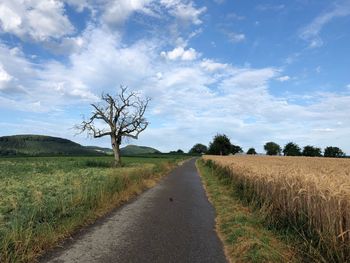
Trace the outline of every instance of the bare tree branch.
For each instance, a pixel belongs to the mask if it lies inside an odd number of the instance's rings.
[[[135,139],[138,139],[139,134],[145,130],[149,124],[144,115],[150,101],[150,98],[142,99],[138,93],[129,91],[127,86],[120,85],[120,92],[114,97],[108,93],[101,95],[101,104],[91,104],[93,110],[89,119],[82,121],[81,125],[76,125],[75,128],[81,133],[86,132],[95,138],[98,138],[109,135],[111,139],[112,146],[115,153],[116,162],[120,162],[119,153],[119,147],[123,138],[127,137]],[[103,122],[108,128],[101,129],[97,127],[96,121]]]

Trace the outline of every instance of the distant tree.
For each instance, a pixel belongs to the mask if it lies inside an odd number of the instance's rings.
[[[120,92],[114,96],[107,93],[101,96],[101,102],[98,104],[91,104],[93,110],[91,114],[91,117],[75,127],[80,133],[85,132],[97,139],[108,135],[111,139],[111,143],[114,154],[115,162],[115,166],[120,166],[121,164],[120,146],[123,138],[132,138],[137,139],[140,133],[146,129],[148,125],[148,122],[144,116],[146,110],[150,99],[148,98],[143,99],[136,92],[129,91],[127,87],[121,86],[120,88]],[[105,125],[101,127],[100,123]]]
[[[345,154],[340,148],[336,147],[329,146],[325,148],[324,153],[324,157],[327,157],[340,158],[345,156]]]
[[[281,148],[277,143],[271,142],[267,142],[264,146],[264,150],[265,150],[267,155],[280,155],[281,153]]]
[[[175,152],[179,154],[184,154],[184,151],[180,149],[179,149]]]
[[[296,144],[292,142],[290,142],[284,146],[283,153],[286,156],[301,156],[302,152],[301,154],[301,148]]]
[[[247,152],[248,155],[256,155],[257,154],[255,148],[249,148]]]
[[[214,136],[213,141],[210,143],[208,153],[215,155],[228,155],[230,152],[231,154],[232,147],[231,143],[228,137],[224,134],[216,134],[218,135]]]
[[[320,148],[308,145],[304,147],[302,153],[303,156],[314,157],[320,157],[322,156],[322,152]]]
[[[207,146],[206,146],[202,144],[198,143],[196,144],[190,149],[189,154],[199,154],[206,153],[208,150]]]
[[[235,145],[231,145],[231,153],[233,154],[242,153],[243,151],[243,149],[239,146]]]

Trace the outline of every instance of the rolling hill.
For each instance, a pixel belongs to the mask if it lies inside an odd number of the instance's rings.
[[[132,145],[128,145],[120,149],[121,151],[121,155],[138,155],[147,154],[151,154],[162,153],[158,150],[150,147],[142,146]]]
[[[39,135],[16,135],[12,136],[6,136],[0,137],[0,156],[12,156],[16,155],[23,156],[36,156],[59,155],[104,155],[104,152],[99,152],[93,149],[90,149],[79,144],[66,139],[55,137]]]

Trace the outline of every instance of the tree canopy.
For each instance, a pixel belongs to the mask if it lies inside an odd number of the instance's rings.
[[[264,150],[265,150],[267,155],[280,155],[281,153],[281,148],[277,143],[273,142],[267,142],[264,146]]]
[[[208,152],[211,154],[216,155],[228,155],[231,151],[231,146],[232,146],[229,138],[224,134],[218,134],[216,135],[215,135],[212,142],[210,143]]]
[[[324,157],[327,157],[340,158],[345,156],[345,154],[340,148],[336,147],[329,146],[325,148],[324,153]]]
[[[231,153],[233,154],[242,153],[243,151],[243,150],[240,146],[236,145],[231,145]]]
[[[308,145],[304,147],[302,153],[303,156],[314,157],[320,157],[322,156],[322,152],[320,148]]]
[[[224,155],[242,153],[243,151],[241,147],[240,146],[231,144],[230,139],[224,134],[218,134],[214,136],[213,140],[209,145],[208,153],[210,154],[217,155]]]
[[[208,149],[207,146],[199,143],[196,144],[190,149],[189,154],[200,154],[207,153]]]
[[[290,142],[288,143],[284,146],[283,153],[286,156],[301,156],[302,152],[301,154],[301,149],[296,143]]]

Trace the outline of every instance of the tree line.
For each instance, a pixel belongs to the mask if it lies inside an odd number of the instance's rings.
[[[321,148],[309,145],[305,146],[302,148],[297,144],[293,142],[287,143],[283,148],[278,144],[272,141],[268,142],[264,145],[264,149],[267,155],[274,155],[295,156],[322,157],[322,156],[326,157],[341,158],[346,156],[345,154],[339,147],[329,146],[325,148],[323,154]],[[224,155],[235,154],[239,153],[243,153],[243,149],[239,146],[231,143],[229,138],[224,134],[218,134],[214,136],[212,143],[211,141],[208,148],[205,144],[196,143],[190,150],[189,153],[192,154],[201,154]],[[251,155],[257,154],[255,148],[249,148],[246,154]]]
[[[194,145],[190,150],[189,153],[192,154],[203,154],[222,155],[227,155],[232,154],[243,153],[243,149],[239,146],[232,144],[231,143],[229,138],[224,134],[216,134],[218,135],[214,136],[213,140],[209,145],[209,147],[199,143]]]
[[[285,145],[283,149],[280,146],[280,145],[274,142],[267,142],[264,146],[264,151],[265,149],[267,155],[280,155],[289,156],[296,156],[319,157],[329,157],[338,158],[345,157],[345,154],[339,147],[329,146],[325,148],[323,154],[322,153],[322,149],[318,147],[310,145],[304,146],[303,149],[297,144],[293,142],[290,142]]]

